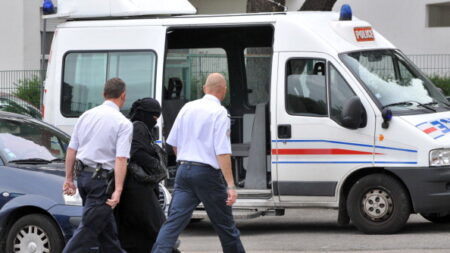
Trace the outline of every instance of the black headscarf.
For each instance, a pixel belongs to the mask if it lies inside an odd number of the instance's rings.
[[[130,111],[128,115],[128,116],[132,122],[136,121],[140,121],[144,122],[149,129],[150,131],[156,124],[156,120],[154,119],[154,115],[155,116],[159,117],[161,114],[161,107],[158,101],[152,98],[141,98],[143,99],[139,99],[133,103]]]

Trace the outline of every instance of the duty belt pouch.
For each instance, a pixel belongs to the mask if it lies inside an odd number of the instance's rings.
[[[84,164],[79,160],[76,160],[74,168],[75,176],[75,178],[79,177],[77,176],[80,175],[84,168]]]

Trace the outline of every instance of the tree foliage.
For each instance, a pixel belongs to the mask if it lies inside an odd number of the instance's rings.
[[[40,78],[36,76],[35,76],[30,79],[25,79],[18,81],[18,83],[16,87],[16,91],[12,94],[15,96],[22,99],[23,100],[28,102],[37,108],[41,107],[40,106],[41,89],[42,85]]]

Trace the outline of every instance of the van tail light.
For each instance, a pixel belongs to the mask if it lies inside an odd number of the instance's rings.
[[[44,119],[45,111],[45,107],[43,103],[41,106],[41,109],[42,119]]]

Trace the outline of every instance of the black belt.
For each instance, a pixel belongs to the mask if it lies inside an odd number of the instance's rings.
[[[181,165],[190,165],[203,167],[207,167],[214,168],[211,165],[203,163],[198,162],[186,161],[179,161],[178,163]]]
[[[93,173],[93,178],[103,179],[107,179],[110,171],[102,168],[100,166],[96,168],[85,165],[82,161],[78,160],[76,162],[77,164],[76,169],[76,173],[85,172]]]

